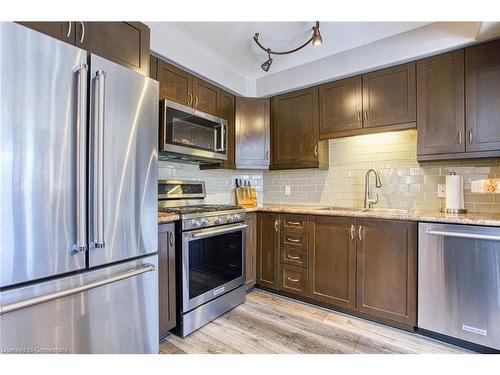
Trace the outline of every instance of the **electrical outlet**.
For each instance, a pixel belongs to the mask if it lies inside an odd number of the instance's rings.
[[[442,198],[446,197],[446,185],[444,184],[438,184],[438,197],[442,197]]]
[[[286,196],[290,196],[291,194],[291,187],[292,186],[288,185],[283,186],[285,187],[284,192]]]

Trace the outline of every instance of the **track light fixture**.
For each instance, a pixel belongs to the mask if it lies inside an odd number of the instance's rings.
[[[268,60],[264,62],[261,66],[262,69],[267,72],[269,69],[273,61],[270,54],[281,55],[290,54],[299,50],[307,46],[311,42],[313,46],[317,46],[322,44],[322,38],[320,32],[319,25],[319,21],[316,21],[316,25],[312,28],[313,34],[310,39],[303,44],[296,48],[288,51],[279,52],[270,50],[272,48],[266,48],[260,43],[258,39],[259,37],[259,33],[255,33],[254,38],[253,38],[257,45],[262,49],[267,52],[268,56]]]

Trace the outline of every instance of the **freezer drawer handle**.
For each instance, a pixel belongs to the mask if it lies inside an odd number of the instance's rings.
[[[93,158],[92,165],[93,169],[92,208],[93,221],[92,236],[92,246],[95,248],[105,248],[104,235],[104,145],[105,108],[105,85],[106,73],[100,70],[95,73],[96,90],[96,94],[93,136]]]
[[[0,307],[0,315],[36,305],[82,292],[119,281],[155,270],[155,266],[151,264],[142,264],[142,265],[129,271],[117,274],[108,278],[77,287],[55,292],[53,293],[23,301]]]
[[[459,232],[438,231],[436,230],[427,230],[426,233],[430,235],[435,235],[453,237],[465,238],[476,239],[491,240],[496,241],[500,241],[500,236],[482,234],[478,234]]]

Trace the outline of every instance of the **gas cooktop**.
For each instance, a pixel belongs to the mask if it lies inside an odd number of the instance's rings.
[[[225,211],[241,210],[243,208],[238,205],[219,205],[203,204],[198,205],[192,205],[172,207],[172,206],[160,207],[157,209],[161,212],[175,213],[183,215],[187,214],[198,213],[205,213]]]

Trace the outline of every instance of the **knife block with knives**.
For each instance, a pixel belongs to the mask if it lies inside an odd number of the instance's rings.
[[[251,186],[251,184],[249,180],[242,181],[241,179],[236,179],[236,191],[235,189],[236,197],[236,203],[244,207],[257,207],[257,196],[255,188]]]

